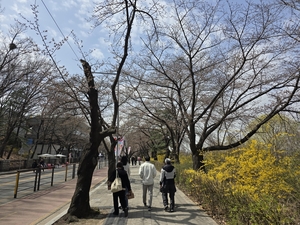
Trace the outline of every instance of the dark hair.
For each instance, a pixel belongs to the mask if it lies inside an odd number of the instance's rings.
[[[127,164],[128,160],[126,156],[122,156],[121,161],[124,166]]]
[[[117,164],[117,168],[123,168],[123,163],[122,162],[118,162]]]
[[[146,161],[150,161],[150,157],[148,156],[146,156],[145,159]]]

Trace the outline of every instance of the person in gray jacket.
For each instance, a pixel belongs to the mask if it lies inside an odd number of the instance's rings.
[[[161,169],[160,180],[160,190],[162,193],[162,197],[165,211],[166,210],[168,209],[168,194],[169,192],[170,208],[170,212],[174,212],[175,200],[175,194],[176,190],[175,183],[176,172],[175,167],[171,165],[171,160],[168,158],[166,158],[165,161],[165,166]]]
[[[153,193],[154,179],[156,175],[156,170],[155,166],[151,163],[150,162],[150,157],[148,156],[145,157],[145,162],[140,166],[139,170],[139,174],[142,180],[143,186],[143,192],[142,199],[145,207],[146,206],[147,207],[148,206],[148,211],[151,211],[152,201]],[[149,196],[148,201],[148,205],[146,203],[146,196],[148,190]]]

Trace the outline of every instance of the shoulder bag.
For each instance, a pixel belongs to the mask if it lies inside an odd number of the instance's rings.
[[[121,179],[118,174],[118,170],[116,170],[116,177],[114,181],[112,182],[111,187],[111,192],[113,193],[118,192],[123,190],[122,186],[122,182]]]

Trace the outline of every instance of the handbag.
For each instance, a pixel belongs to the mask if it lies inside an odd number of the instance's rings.
[[[116,169],[116,177],[114,181],[112,182],[111,187],[111,192],[113,193],[118,192],[123,190],[122,186],[122,182],[121,179],[118,174],[118,172]]]
[[[134,197],[134,193],[132,191],[128,193],[127,198],[129,199],[133,199]]]

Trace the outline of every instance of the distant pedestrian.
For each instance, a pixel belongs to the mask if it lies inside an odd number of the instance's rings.
[[[99,160],[99,161],[103,161],[104,159],[104,155],[101,151],[98,156]]]
[[[38,166],[37,160],[33,160],[35,161],[32,163],[33,172],[36,172],[36,169]]]
[[[44,159],[42,158],[41,158],[39,163],[40,169],[41,167],[44,172],[45,164]]]
[[[119,212],[118,201],[120,201],[122,207],[126,218],[128,215],[128,209],[126,205],[125,193],[126,187],[131,194],[131,187],[129,179],[126,171],[124,170],[123,165],[120,161],[119,163],[118,161],[116,170],[112,172],[111,176],[108,179],[109,185],[114,181],[116,177],[116,173],[118,173],[118,176],[121,178],[123,190],[118,192],[113,193],[113,200],[114,210],[113,215],[119,215]]]
[[[145,207],[146,206],[147,207],[148,206],[148,211],[151,211],[152,201],[153,193],[154,179],[156,175],[156,170],[155,166],[151,163],[150,162],[150,157],[148,156],[145,157],[145,162],[140,166],[139,171],[139,176],[141,177],[143,185],[143,190],[142,199]],[[148,199],[148,205],[146,203],[147,195],[147,191],[149,196]]]
[[[141,165],[141,157],[137,157],[138,164]]]
[[[137,158],[134,156],[133,155],[131,159],[132,161],[132,165],[136,165],[137,163]]]
[[[161,169],[160,180],[160,190],[162,193],[162,198],[164,206],[164,209],[167,210],[168,208],[168,203],[170,203],[170,212],[174,212],[175,200],[175,194],[176,190],[175,183],[176,171],[175,167],[171,165],[171,160],[168,158],[166,158],[165,161],[165,166]],[[168,197],[168,192],[169,194],[169,200]]]

